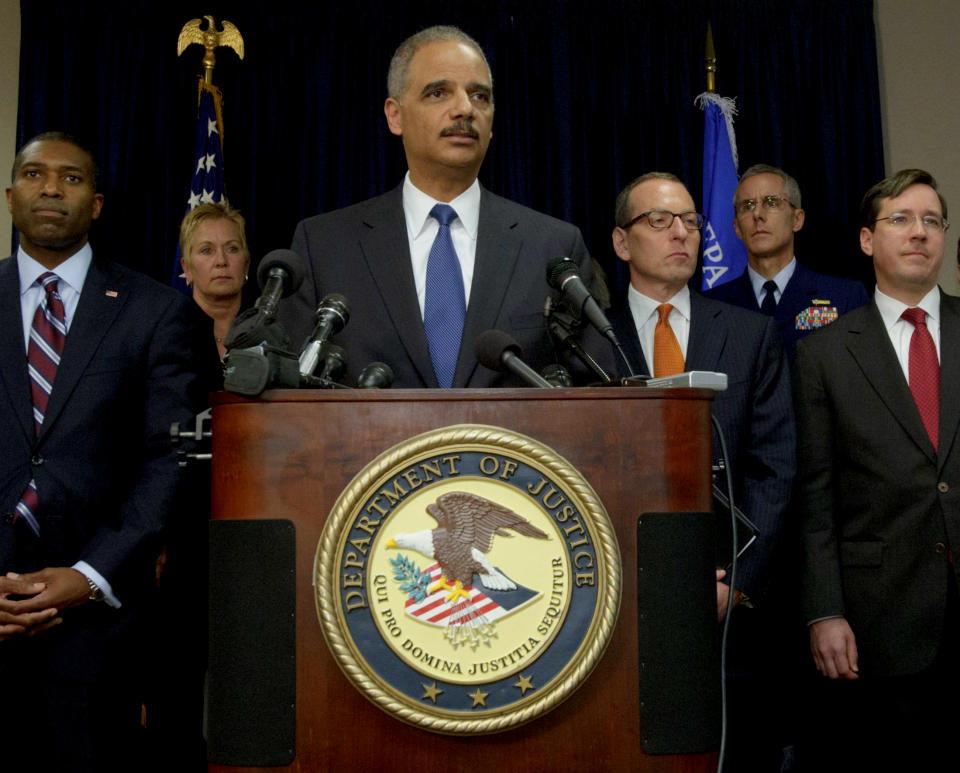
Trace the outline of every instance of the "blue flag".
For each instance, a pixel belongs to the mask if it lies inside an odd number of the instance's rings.
[[[203,202],[220,202],[224,197],[222,139],[221,93],[214,86],[207,84],[201,79],[199,83],[199,100],[195,147],[192,165],[193,172],[185,214]],[[170,285],[186,294],[191,293],[182,274],[181,261],[182,255],[178,244]]]
[[[733,227],[733,200],[738,181],[736,144],[732,119],[736,112],[734,99],[721,97],[714,93],[707,92],[698,96],[694,102],[705,111],[703,166],[703,212],[705,219],[703,230],[703,274],[702,289],[706,290],[735,279],[743,273],[747,264],[746,252]]]

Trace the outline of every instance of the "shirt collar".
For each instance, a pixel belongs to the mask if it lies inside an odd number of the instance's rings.
[[[439,202],[417,188],[411,181],[408,170],[404,180],[402,192],[402,201],[408,232],[415,239],[421,234],[430,218],[430,212],[436,203],[447,203],[457,212],[458,219],[471,239],[475,239],[478,231],[480,200],[481,196],[479,182],[475,179],[470,187],[450,202]]]
[[[647,321],[652,316],[656,316],[656,309],[662,302],[653,299],[636,290],[631,283],[628,290],[628,302],[635,319]],[[691,315],[690,289],[686,284],[677,294],[667,301],[688,323]]]
[[[795,271],[797,262],[794,256],[786,266],[771,279],[777,284],[777,290],[782,294],[785,288]],[[765,293],[763,286],[767,279],[757,272],[748,264],[747,269],[752,288],[756,297],[762,298]]]
[[[80,294],[93,257],[92,249],[88,241],[78,251],[61,263],[53,270],[62,282]],[[21,295],[25,294],[35,283],[38,277],[50,270],[28,255],[22,248],[18,247],[17,258]]]
[[[874,295],[875,303],[887,328],[890,329],[901,317],[904,310],[912,307],[885,294],[876,287]],[[927,315],[939,324],[940,298],[940,291],[938,286],[934,286],[921,300],[916,306],[923,309]]]

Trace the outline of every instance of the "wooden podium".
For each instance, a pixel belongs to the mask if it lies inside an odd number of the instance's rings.
[[[641,656],[638,643],[637,524],[641,513],[708,511],[712,508],[710,422],[711,392],[693,389],[656,390],[634,387],[569,389],[268,391],[256,402],[224,393],[215,396],[213,412],[212,519],[250,520],[287,519],[294,524],[291,603],[295,615],[295,713],[295,744],[288,767],[254,767],[238,761],[211,763],[209,770],[371,771],[512,770],[709,771],[716,766],[716,753],[685,755],[646,755],[642,750],[637,682]],[[344,676],[325,644],[311,585],[315,555],[327,515],[340,493],[367,463],[394,445],[428,430],[463,423],[493,425],[526,435],[552,448],[580,471],[600,497],[614,525],[622,554],[622,595],[620,613],[608,649],[587,681],[559,707],[530,723],[500,734],[460,737],[436,734],[403,723],[373,705]],[[211,606],[211,631],[221,623],[216,600]],[[242,697],[232,711],[246,711]],[[254,620],[259,606],[245,607]]]

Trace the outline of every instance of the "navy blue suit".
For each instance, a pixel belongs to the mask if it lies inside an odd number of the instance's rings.
[[[798,341],[816,329],[830,323],[840,316],[867,303],[868,298],[863,285],[859,281],[834,277],[814,272],[797,262],[794,273],[782,292],[774,317],[788,359],[792,362]],[[760,311],[747,269],[738,278],[705,292],[706,297],[732,304],[754,311]]]
[[[347,383],[353,382],[361,369],[372,361],[385,361],[394,370],[394,387],[437,387],[416,292],[403,209],[402,185],[385,194],[343,209],[309,218],[298,224],[291,247],[307,262],[307,275],[298,293],[280,303],[279,318],[297,349],[313,328],[315,308],[327,292],[344,293],[350,304],[351,320],[333,339],[346,349],[348,362]],[[579,264],[581,276],[589,287],[593,280],[592,263],[578,228],[490,193],[482,187],[474,275],[453,387],[522,386],[515,377],[490,370],[478,364],[475,354],[476,337],[488,329],[501,329],[511,334],[522,347],[525,358],[536,370],[557,360],[542,314],[545,297],[557,294],[546,283],[545,268],[550,259],[566,254]],[[588,330],[583,344],[608,370],[613,368],[611,346]]]
[[[795,466],[795,433],[788,372],[781,345],[771,320],[761,315],[708,299],[691,290],[691,318],[685,370],[705,370],[727,373],[728,389],[715,395],[712,412],[724,431],[733,476],[737,504],[759,529],[758,541],[748,551],[738,566],[737,586],[751,596],[758,595],[764,584],[765,570],[775,549],[790,496]],[[636,374],[649,374],[650,370],[643,356],[636,329],[629,306],[625,302],[608,316]]]
[[[22,325],[17,260],[0,260],[0,427],[0,572],[26,572],[85,561],[106,578],[122,605],[119,610],[94,602],[63,612],[63,623],[30,639],[13,638],[0,643],[0,679],[11,705],[19,705],[25,733],[35,732],[45,739],[43,748],[29,748],[29,753],[60,769],[85,770],[87,730],[119,718],[133,700],[131,671],[145,654],[136,650],[129,635],[141,621],[139,612],[155,583],[155,564],[164,525],[177,492],[180,471],[168,437],[171,421],[189,421],[206,401],[195,373],[202,347],[191,320],[189,299],[117,264],[92,262],[68,333],[39,439],[35,433]],[[31,476],[37,481],[39,538],[11,514]],[[60,711],[61,703],[74,705],[71,711],[37,716],[34,711]],[[106,731],[118,739],[122,731],[108,725]],[[49,720],[69,726],[41,728]],[[133,718],[139,720],[139,704],[133,704]]]

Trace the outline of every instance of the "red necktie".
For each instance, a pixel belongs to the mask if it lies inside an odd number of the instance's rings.
[[[46,272],[36,280],[43,288],[44,292],[36,310],[29,336],[27,359],[33,405],[35,433],[39,436],[65,341],[66,330],[64,306],[58,291],[58,276],[51,272]],[[39,535],[39,525],[36,515],[38,496],[35,480],[31,479],[15,509],[15,518],[22,517],[34,533]]]
[[[915,327],[910,341],[908,370],[909,374],[909,386],[926,430],[936,451],[938,446],[939,403],[940,383],[940,368],[935,345],[926,324],[926,312],[920,308],[908,308],[900,315]]]

